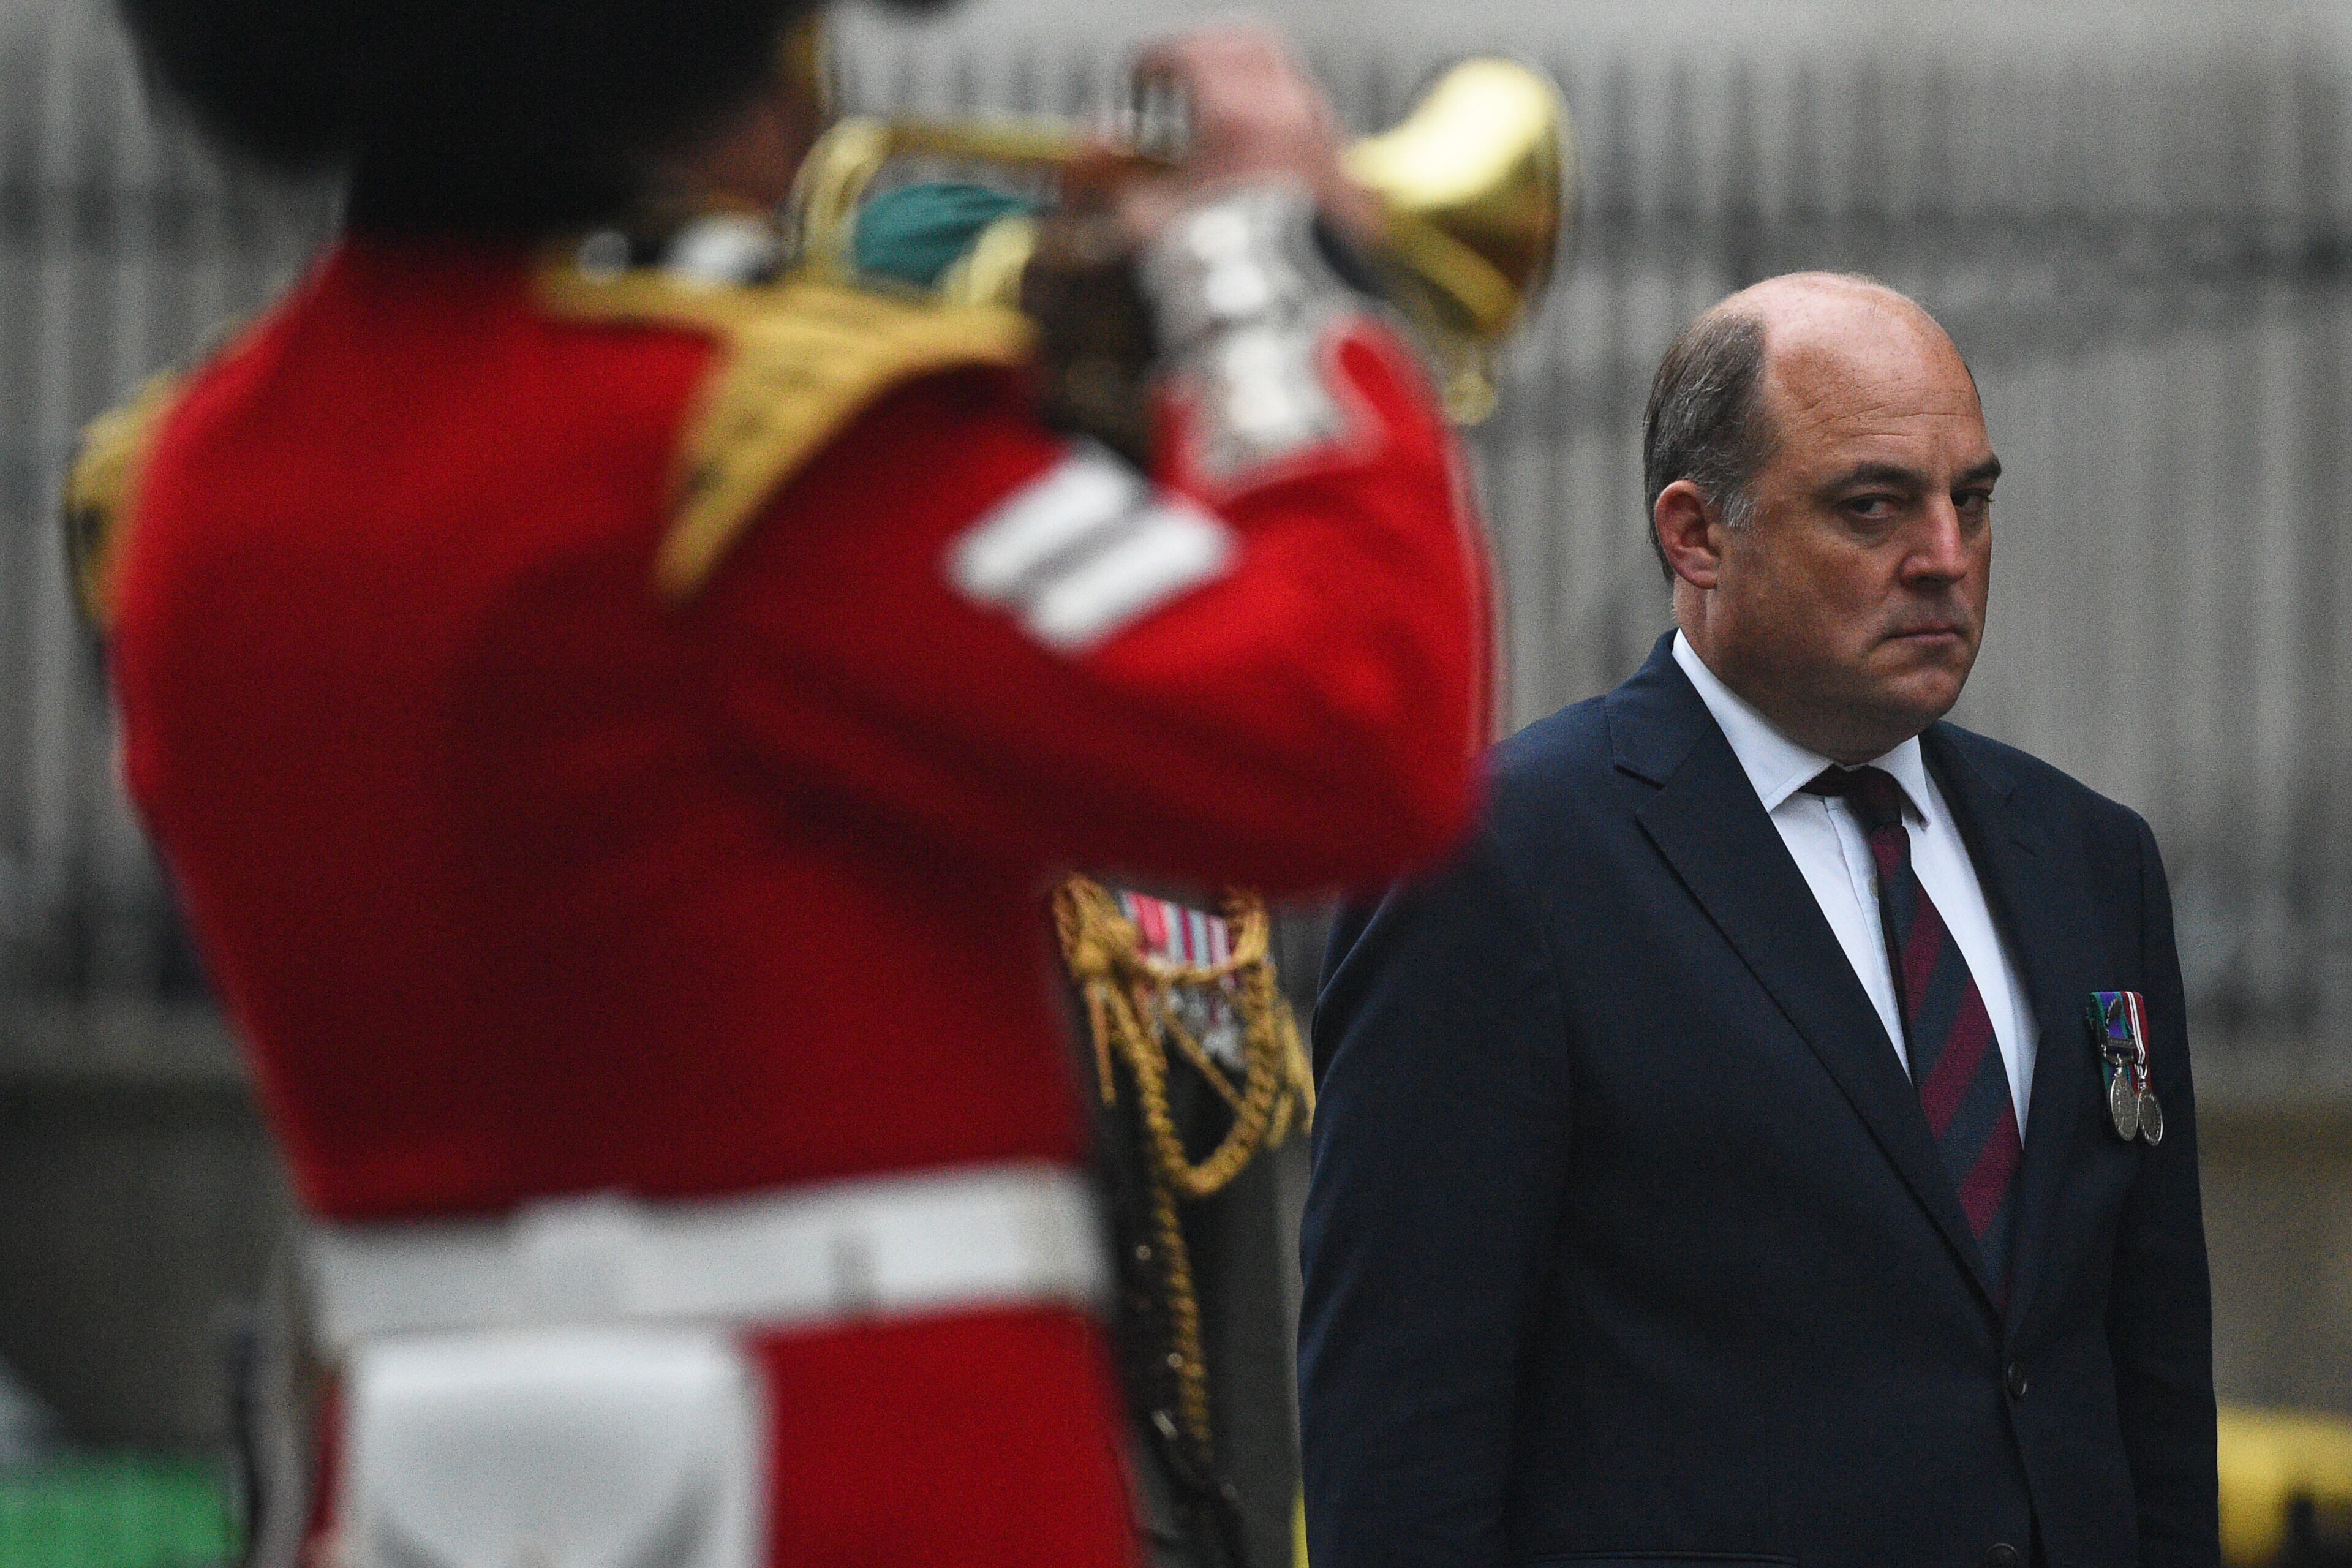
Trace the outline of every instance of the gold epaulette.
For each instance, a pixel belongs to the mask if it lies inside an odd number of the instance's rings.
[[[886,297],[796,277],[755,286],[698,285],[651,268],[593,276],[567,262],[551,266],[541,274],[541,298],[554,313],[575,320],[667,323],[706,331],[719,339],[721,353],[688,420],[676,469],[668,530],[655,560],[655,586],[670,602],[683,602],[696,593],[773,496],[874,403],[908,380],[961,365],[1017,365],[1030,358],[1033,329],[1017,311]]]
[[[61,520],[66,557],[78,603],[88,623],[102,632],[111,624],[111,574],[136,498],[139,477],[159,430],[178,402],[184,378],[175,371],[153,375],[129,403],[99,417],[86,427],[68,475],[61,503]]]

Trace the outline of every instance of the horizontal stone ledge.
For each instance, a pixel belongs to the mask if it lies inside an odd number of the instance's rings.
[[[69,1000],[0,997],[0,1090],[97,1089],[246,1090],[248,1079],[234,1041],[214,1008],[201,1002],[170,1003],[128,998]]]

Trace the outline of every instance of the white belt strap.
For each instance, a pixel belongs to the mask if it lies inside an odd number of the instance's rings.
[[[493,1220],[314,1227],[309,1255],[320,1348],[336,1356],[381,1336],[566,1324],[646,1322],[716,1322],[784,1328],[883,1315],[1013,1303],[1098,1304],[1108,1297],[1109,1264],[1094,1193],[1077,1173],[1038,1162],[866,1178],[753,1196],[657,1205],[605,1194],[536,1203]]]

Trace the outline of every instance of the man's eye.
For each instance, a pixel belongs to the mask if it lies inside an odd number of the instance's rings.
[[[1869,495],[1852,498],[1844,503],[1844,510],[1851,515],[1858,519],[1874,521],[1890,519],[1896,513],[1897,502],[1895,497],[1881,495]]]
[[[1965,515],[1981,517],[1989,514],[1992,501],[1992,492],[1989,489],[1973,489],[1961,492],[1955,497],[1956,506]]]

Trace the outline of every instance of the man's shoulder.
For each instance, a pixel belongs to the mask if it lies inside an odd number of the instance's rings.
[[[1925,736],[1932,752],[1942,749],[1952,760],[1970,768],[2010,798],[2028,816],[2052,833],[2069,828],[2095,842],[2130,847],[2136,854],[2139,842],[2151,836],[2144,818],[2135,809],[2103,795],[2051,763],[2011,744],[1948,722],[1937,722]]]
[[[1582,797],[1613,773],[1612,751],[1603,696],[1574,703],[1531,723],[1497,744],[1489,755],[1490,816],[1497,822],[1509,822],[1534,812],[1549,816],[1558,812],[1563,797]]]
[[[1633,787],[1620,761],[1608,696],[1598,696],[1563,708],[1501,742],[1490,753],[1487,828],[1507,843],[1528,844],[1591,830],[1611,816],[1629,817],[1648,792]],[[2031,752],[1953,723],[1938,721],[1925,736],[1928,748],[1971,770],[2053,832],[2070,827],[2091,839],[2136,848],[2149,833],[2142,816]]]
[[[1622,833],[1635,831],[1633,811],[1648,790],[1618,768],[1603,696],[1574,703],[1534,722],[1496,745],[1488,753],[1486,797],[1473,850],[1513,869],[1510,875],[1547,881],[1585,863]]]

